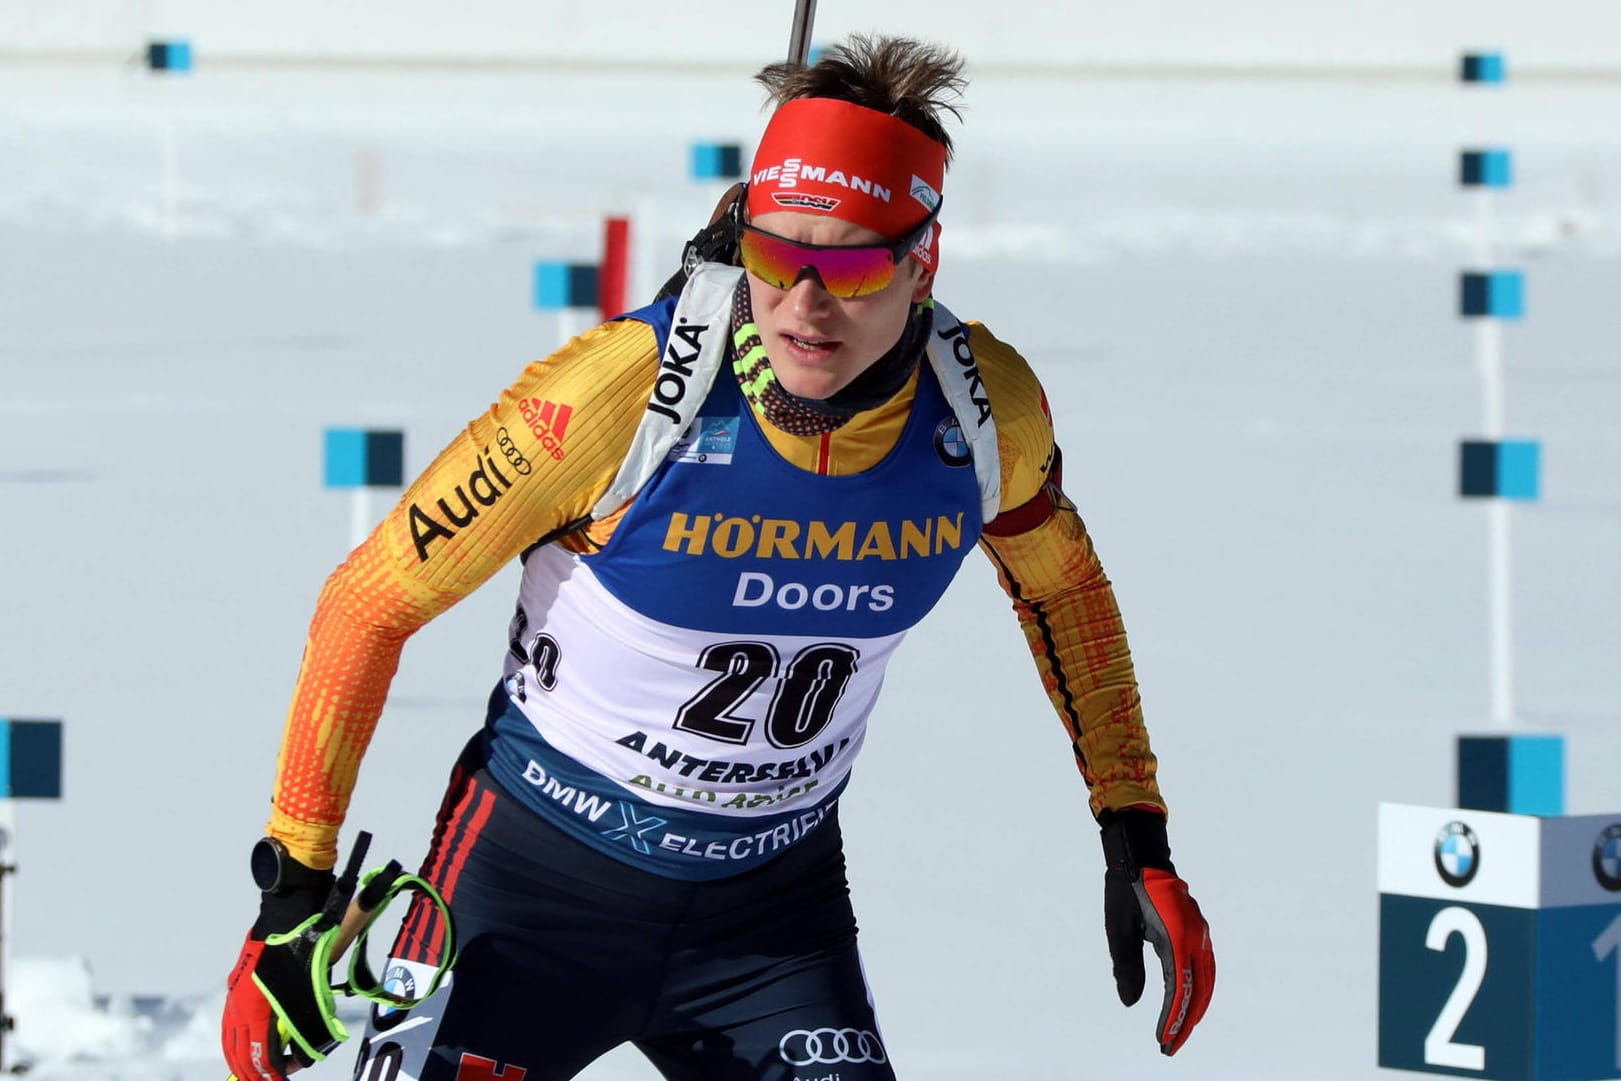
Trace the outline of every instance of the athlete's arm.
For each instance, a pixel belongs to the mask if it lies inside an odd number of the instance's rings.
[[[475,419],[421,474],[381,525],[327,580],[316,607],[281,745],[268,830],[301,862],[321,870],[335,865],[338,830],[407,637],[468,594],[533,543],[585,518],[619,470],[657,370],[655,333],[645,323],[627,320],[598,327],[527,370],[485,414]]]
[[[1011,598],[1045,688],[1069,736],[1095,813],[1137,806],[1164,811],[1127,638],[1115,596],[1082,519],[1060,488],[1061,461],[1043,391],[1029,367],[1015,351],[977,324],[972,327],[973,350],[995,410],[1002,475],[1002,512],[985,526],[980,545],[996,566],[1000,583]]]

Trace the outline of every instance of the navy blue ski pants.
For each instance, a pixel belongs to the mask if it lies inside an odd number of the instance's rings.
[[[836,815],[775,861],[737,877],[689,883],[651,874],[589,849],[550,826],[506,794],[480,768],[475,742],[452,776],[423,873],[448,899],[461,951],[453,972],[437,994],[408,1013],[374,1008],[355,1071],[355,1081],[549,1081],[571,1078],[604,1052],[631,1041],[671,1081],[894,1081],[860,963]],[[431,975],[442,940],[434,910],[419,900],[407,911],[383,981],[409,993]]]

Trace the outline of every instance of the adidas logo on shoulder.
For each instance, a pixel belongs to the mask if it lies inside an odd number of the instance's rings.
[[[561,461],[565,456],[563,442],[573,411],[572,406],[535,398],[530,398],[520,402],[519,411],[525,422],[540,444],[556,460]]]

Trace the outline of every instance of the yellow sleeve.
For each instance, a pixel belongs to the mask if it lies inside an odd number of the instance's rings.
[[[615,476],[625,456],[658,368],[654,330],[639,321],[621,321],[600,326],[528,368],[486,413],[476,419],[434,459],[372,535],[329,577],[316,606],[281,745],[268,830],[300,861],[321,869],[336,864],[338,834],[365,750],[383,707],[407,637],[468,594],[535,542],[582,520]]]
[[[1082,519],[1060,488],[1061,462],[1043,389],[1024,359],[980,325],[971,326],[973,350],[995,412],[1003,488],[1001,514],[986,526],[979,545],[996,567],[1000,584],[1011,598],[1043,684],[1069,736],[1080,771],[1089,788],[1092,812],[1140,805],[1165,811],[1125,630],[1114,593]]]

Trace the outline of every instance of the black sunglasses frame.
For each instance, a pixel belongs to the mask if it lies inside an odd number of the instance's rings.
[[[835,245],[807,243],[790,239],[749,224],[744,218],[747,195],[747,185],[729,209],[729,217],[733,225],[733,244],[739,244],[743,231],[750,231],[804,249],[813,251],[885,248],[889,251],[894,265],[899,266],[903,260],[936,222],[943,206],[943,196],[939,198],[923,222],[902,239],[885,244],[871,243]]]

